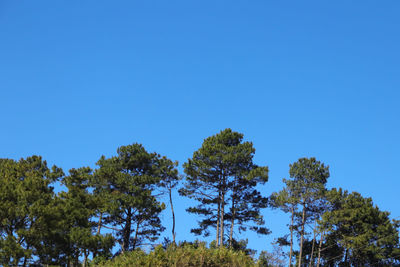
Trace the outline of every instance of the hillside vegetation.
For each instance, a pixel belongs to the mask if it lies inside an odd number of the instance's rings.
[[[370,198],[339,188],[327,188],[327,182],[330,176],[329,166],[313,157],[303,157],[289,165],[289,178],[283,180],[283,189],[270,195],[263,193],[269,178],[269,166],[254,164],[255,149],[252,142],[244,140],[243,134],[227,129],[205,139],[200,148],[182,165],[184,174],[178,172],[178,163],[155,152],[149,152],[139,143],[118,147],[116,156],[106,157],[102,155],[96,164],[98,168],[82,167],[70,169],[67,176],[59,166],[48,167],[46,161],[35,155],[18,161],[11,159],[0,159],[0,265],[9,266],[55,265],[60,266],[85,266],[96,264],[103,266],[292,266],[400,266],[399,220],[390,218],[390,213],[379,209]],[[260,235],[271,234],[267,223],[275,218],[263,218],[265,208],[278,209],[288,214],[287,235],[275,236],[276,251],[260,252],[261,258],[257,262],[251,256],[256,248],[259,252],[267,247],[247,248],[246,231],[252,231]],[[189,244],[183,240],[176,241],[175,212],[172,192],[177,192],[182,196],[192,200],[186,212],[195,215],[197,223],[190,231],[194,235],[207,237],[213,240],[208,249],[204,243]],[[160,216],[167,206],[172,219],[171,240],[167,249],[159,247],[148,253],[142,251],[142,247],[154,247],[165,228],[165,216]],[[54,188],[61,185],[65,191],[55,192]]]
[[[99,267],[124,267],[122,266],[143,267],[147,266],[156,267],[178,266],[181,267],[253,267],[258,266],[250,256],[241,251],[236,251],[224,247],[216,249],[214,248],[208,248],[203,244],[196,246],[190,245],[178,246],[180,247],[170,246],[166,249],[161,246],[156,247],[155,250],[147,254],[141,250],[136,250],[119,255],[112,260],[105,261],[98,264]]]

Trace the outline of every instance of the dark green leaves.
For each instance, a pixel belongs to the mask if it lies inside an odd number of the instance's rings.
[[[330,206],[328,211],[323,214],[321,222],[321,228],[325,230],[327,234],[325,245],[324,260],[341,264],[346,264],[356,266],[391,266],[400,262],[400,250],[399,241],[398,222],[389,220],[389,212],[380,211],[378,207],[374,206],[371,198],[364,198],[358,192],[349,193],[341,189],[333,189],[328,194],[328,198]],[[337,244],[334,248],[331,244]]]
[[[0,258],[1,264],[8,265],[17,265],[23,263],[29,263],[34,255],[39,256],[41,252],[45,249],[45,241],[53,235],[51,229],[47,229],[48,225],[55,221],[56,215],[54,212],[54,197],[53,188],[49,185],[63,174],[61,169],[54,167],[50,170],[47,166],[47,163],[38,156],[32,156],[17,162],[9,159],[0,159]],[[54,252],[49,250],[47,254],[52,255]]]
[[[102,216],[99,219],[99,225],[116,231],[116,238],[121,247],[121,251],[132,250],[147,240],[154,241],[164,229],[159,218],[159,214],[166,207],[155,198],[154,191],[159,184],[172,186],[177,175],[174,164],[170,160],[155,153],[148,153],[141,144],[134,144],[118,148],[116,156],[109,158],[101,157],[97,164],[99,168],[95,173],[94,185],[95,189],[95,195],[99,196],[98,199],[103,199],[101,212]]]
[[[224,229],[229,224],[229,237],[231,244],[233,240],[232,235],[234,230],[244,230],[248,228],[243,222],[253,222],[257,225],[250,228],[260,233],[269,233],[266,228],[260,227],[264,222],[259,209],[267,207],[267,199],[258,192],[255,186],[263,184],[268,180],[268,168],[256,166],[253,162],[253,158],[255,150],[251,142],[243,142],[243,134],[234,132],[230,129],[226,129],[215,135],[205,139],[201,147],[193,153],[193,157],[184,164],[184,170],[186,174],[186,185],[179,191],[181,195],[191,198],[199,202],[197,206],[187,209],[188,212],[200,215],[204,218],[199,223],[199,228],[193,229],[192,233],[208,235],[210,226],[218,229],[217,234],[217,245],[223,243]]]

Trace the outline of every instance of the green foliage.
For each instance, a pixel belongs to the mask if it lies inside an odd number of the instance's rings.
[[[172,234],[173,241],[171,242],[175,243],[176,232],[175,231],[175,215],[172,198],[172,190],[177,186],[179,181],[181,178],[176,168],[178,165],[178,161],[174,162],[166,157],[162,157],[158,156],[156,171],[157,171],[157,175],[161,178],[158,184],[159,189],[163,195],[167,194],[169,197],[170,207],[172,215],[173,225],[171,230]]]
[[[323,251],[323,260],[327,263],[333,263],[341,265],[364,266],[394,266],[400,264],[400,254],[399,233],[397,229],[399,226],[399,221],[389,219],[389,212],[380,211],[378,207],[374,206],[371,198],[364,198],[358,192],[349,193],[341,189],[332,189],[328,194],[328,198],[330,205],[329,210],[323,214],[320,224],[321,228],[326,231],[326,240],[323,246],[327,248]]]
[[[292,204],[294,202],[299,204],[305,209],[307,218],[314,219],[318,218],[323,211],[324,201],[324,195],[326,190],[325,186],[330,175],[329,171],[329,167],[318,161],[314,158],[300,158],[298,161],[290,165],[290,174],[291,180],[284,180],[287,188],[290,192],[289,196],[289,200]]]
[[[237,240],[233,238],[232,240],[232,244],[231,244],[230,248],[236,251],[241,251],[245,253],[247,255],[253,256],[256,254],[256,250],[255,250],[248,248],[248,239],[242,240]]]
[[[314,158],[301,158],[296,162],[289,165],[290,169],[289,172],[291,179],[282,179],[286,186],[284,189],[277,193],[273,193],[270,198],[270,205],[274,208],[278,208],[288,213],[289,211],[291,214],[291,221],[289,225],[291,233],[290,237],[290,247],[289,262],[291,262],[292,251],[294,239],[293,232],[296,232],[300,237],[299,267],[303,257],[303,247],[305,232],[305,225],[318,219],[324,211],[326,202],[325,197],[326,188],[325,187],[329,175],[329,167],[318,161]]]
[[[178,166],[178,162],[174,162],[166,157],[161,157],[159,154],[156,163],[156,168],[155,170],[160,178],[158,185],[162,188],[159,189],[166,189],[167,191],[176,187],[181,177],[180,177],[177,169],[175,168]]]
[[[262,251],[257,262],[257,267],[281,267],[285,266],[284,262],[281,258],[281,255],[277,255],[274,253],[270,253],[266,251]]]
[[[95,178],[93,184],[95,188],[95,194],[99,197],[96,199],[102,199],[102,215],[99,224],[101,226],[107,227],[116,231],[116,239],[120,245],[121,251],[126,251],[133,250],[147,240],[152,241],[156,240],[161,232],[164,228],[159,217],[160,212],[165,208],[165,205],[157,201],[153,193],[161,178],[158,166],[159,155],[155,153],[148,153],[141,144],[134,144],[127,146],[121,146],[117,151],[118,155],[107,159],[103,155],[97,163],[99,167],[95,173]]]
[[[0,159],[0,264],[7,265],[11,265],[26,264],[32,261],[33,256],[39,256],[40,260],[45,263],[54,261],[58,258],[57,251],[53,246],[47,246],[47,243],[52,243],[58,236],[54,228],[57,223],[57,213],[54,206],[54,197],[53,188],[49,185],[63,175],[62,170],[54,166],[51,170],[47,167],[47,163],[38,156],[33,156],[17,161],[6,159]],[[48,256],[45,258],[41,257],[44,253]]]
[[[200,149],[193,153],[193,157],[184,164],[184,170],[186,174],[186,180],[185,187],[180,189],[180,194],[196,200],[199,204],[186,210],[190,213],[197,214],[203,218],[199,223],[199,227],[191,230],[195,234],[208,236],[210,227],[216,228],[216,243],[222,245],[225,237],[224,231],[228,224],[230,230],[229,238],[231,244],[235,225],[241,231],[247,230],[249,224],[255,223],[249,228],[262,234],[270,233],[264,226],[264,221],[259,210],[267,206],[267,198],[263,197],[256,189],[257,185],[265,183],[268,179],[268,168],[256,166],[253,162],[253,158],[255,151],[251,142],[243,142],[243,134],[234,132],[230,129],[226,129],[215,135],[205,139]]]
[[[207,248],[204,243],[186,244],[176,246],[170,246],[166,249],[164,249],[160,246],[156,247],[155,250],[147,254],[141,250],[138,249],[118,256],[112,260],[104,262],[98,265],[106,267],[129,266],[167,267],[170,266],[217,267],[253,267],[257,266],[251,257],[240,251],[231,250],[224,247],[213,249]]]
[[[90,183],[92,179],[92,170],[87,167],[76,169],[69,170],[70,175],[63,178],[62,182],[67,188],[67,192],[61,192],[58,197],[59,201],[59,210],[60,214],[59,223],[59,228],[62,229],[63,235],[62,234],[64,249],[67,258],[67,262],[73,262],[77,265],[81,256],[83,256],[85,261],[91,252],[94,255],[109,255],[112,247],[114,246],[114,238],[109,234],[105,235],[95,234],[93,230],[96,224],[90,220],[95,214],[98,204],[95,197],[89,193]]]
[[[203,144],[184,165],[186,176],[185,186],[179,190],[181,194],[197,201],[197,205],[189,208],[188,212],[200,215],[199,227],[191,231],[197,234],[209,235],[212,228],[216,228],[216,238],[208,248],[201,242],[175,244],[175,217],[171,193],[179,184],[178,163],[156,153],[149,153],[139,143],[118,148],[116,156],[108,158],[102,156],[96,164],[100,167],[95,171],[87,167],[70,170],[68,177],[56,166],[49,168],[39,155],[20,160],[0,159],[0,266],[30,265],[63,266],[95,265],[111,266],[286,266],[286,254],[291,264],[294,255],[298,266],[328,266],[400,266],[399,220],[389,220],[389,212],[382,211],[374,205],[371,198],[364,198],[357,192],[349,193],[341,189],[326,190],[325,186],[329,175],[329,167],[313,158],[302,158],[290,165],[290,179],[284,179],[285,189],[272,194],[269,200],[270,206],[291,214],[290,234],[277,239],[272,252],[262,251],[257,262],[252,259],[256,251],[247,247],[247,240],[236,240],[232,234],[250,229],[262,234],[269,234],[260,211],[267,206],[267,198],[261,195],[257,187],[268,181],[268,168],[257,166],[253,161],[255,150],[251,142],[243,142],[243,134],[227,129],[204,140]],[[166,207],[158,198],[168,194],[173,220],[172,241],[166,237],[162,245],[147,253],[137,248],[144,244],[151,245],[165,228],[161,225],[160,213]],[[52,187],[60,180],[67,190],[55,194]],[[311,238],[305,227],[314,222],[314,234]],[[299,240],[299,251],[293,250],[295,234]],[[117,241],[120,249],[112,256],[112,251]],[[289,254],[283,252],[282,247],[290,246]]]

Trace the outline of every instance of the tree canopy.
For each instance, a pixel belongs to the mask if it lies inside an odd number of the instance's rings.
[[[255,222],[250,229],[263,234],[270,233],[264,225],[264,221],[260,211],[267,206],[267,199],[257,190],[257,186],[265,183],[268,179],[268,168],[259,166],[253,163],[255,150],[252,143],[243,141],[243,134],[235,132],[230,129],[225,129],[219,133],[204,140],[203,144],[183,166],[186,174],[186,183],[179,193],[195,200],[200,204],[190,207],[187,211],[204,217],[199,223],[199,227],[191,230],[196,234],[210,235],[209,228],[212,227],[216,229],[216,244],[222,246],[225,242],[225,228],[229,227],[229,243],[231,246],[236,225],[239,231],[247,230],[247,223]]]
[[[164,209],[164,204],[159,202],[154,195],[154,191],[157,184],[161,179],[156,169],[158,157],[157,153],[148,153],[141,144],[134,144],[118,148],[116,156],[108,158],[102,156],[97,163],[99,167],[95,173],[95,181],[94,185],[96,193],[101,195],[105,199],[103,212],[100,224],[104,227],[108,228],[116,232],[116,239],[120,246],[121,252],[132,250],[147,240],[152,241],[156,240],[160,233],[164,228],[159,217],[160,212]]]
[[[381,211],[378,207],[374,205],[371,198],[365,198],[356,192],[349,193],[349,192],[340,188],[341,189],[332,189],[328,194],[328,198],[330,207],[328,211],[323,214],[320,224],[322,229],[326,232],[325,244],[322,246],[327,248],[323,254],[323,260],[326,264],[333,263],[348,266],[396,266],[400,264],[400,257],[399,234],[398,229],[400,220],[390,220],[389,216],[390,212]]]
[[[148,152],[143,145],[136,143],[118,147],[116,155],[109,157],[101,156],[94,167],[74,167],[66,174],[57,166],[49,167],[46,161],[36,155],[18,160],[0,158],[0,265],[9,266],[53,265],[62,266],[87,266],[98,263],[138,262],[164,264],[168,262],[181,262],[180,257],[188,263],[215,264],[212,266],[283,266],[287,263],[292,267],[294,258],[297,266],[400,266],[399,220],[391,219],[389,212],[380,210],[371,200],[356,192],[350,193],[342,188],[327,189],[327,182],[330,175],[329,167],[314,157],[300,159],[289,165],[289,179],[283,179],[284,187],[279,191],[266,196],[263,189],[269,178],[269,168],[264,165],[259,166],[254,162],[255,150],[252,142],[244,140],[244,134],[226,129],[205,139],[202,144],[183,165],[184,174],[179,174],[179,163],[155,152]],[[268,207],[281,210],[289,215],[289,233],[276,238],[273,251],[263,251],[258,260],[253,259],[257,251],[247,246],[249,239],[237,237],[248,230],[261,234],[270,234],[262,212]],[[187,212],[197,215],[198,225],[190,231],[196,235],[209,236],[214,230],[215,238],[207,248],[204,242],[178,242],[176,237],[180,230],[175,228],[175,214],[173,195],[175,191],[192,200]],[[172,219],[171,240],[165,235],[163,245],[159,247],[161,233],[166,229],[162,214],[167,205],[163,202],[169,203]],[[153,252],[145,252],[140,249],[144,246]]]

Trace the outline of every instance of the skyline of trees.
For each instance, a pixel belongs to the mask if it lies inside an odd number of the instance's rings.
[[[178,173],[178,162],[154,152],[148,152],[140,143],[118,147],[116,156],[106,157],[102,155],[96,164],[98,168],[81,167],[69,170],[68,176],[57,166],[49,167],[40,156],[32,156],[18,161],[0,158],[0,265],[56,264],[68,266],[87,265],[89,260],[95,258],[105,259],[134,250],[144,245],[154,244],[165,229],[160,214],[167,207],[163,201],[169,202],[172,218],[171,239],[167,243],[176,246],[175,212],[173,204],[172,192],[176,190],[183,196],[194,200],[195,205],[188,208],[187,212],[198,215],[198,227],[190,231],[197,235],[209,236],[214,231],[215,239],[211,245],[215,247],[227,247],[250,253],[251,249],[246,247],[247,241],[239,239],[247,229],[260,234],[271,234],[261,212],[265,208],[279,209],[289,214],[289,235],[278,237],[276,243],[284,254],[284,260],[291,267],[293,256],[297,266],[380,266],[400,264],[399,221],[389,219],[390,212],[381,211],[373,203],[371,198],[365,198],[356,192],[350,193],[340,188],[326,189],[329,167],[315,158],[301,158],[288,166],[290,179],[282,179],[285,187],[269,196],[263,195],[258,186],[268,183],[268,166],[258,166],[253,161],[255,150],[252,143],[244,140],[243,134],[227,129],[205,139],[203,143],[183,165],[184,175]],[[66,189],[55,194],[53,187],[61,183]],[[265,251],[264,255],[279,261],[276,257]],[[309,233],[306,226],[313,230]]]

